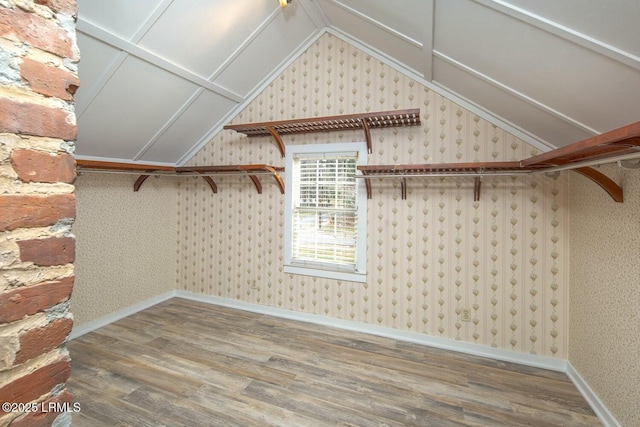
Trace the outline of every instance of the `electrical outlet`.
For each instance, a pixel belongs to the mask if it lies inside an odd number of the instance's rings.
[[[469,308],[463,308],[460,315],[461,319],[461,321],[466,322],[470,322],[471,320],[471,312]]]

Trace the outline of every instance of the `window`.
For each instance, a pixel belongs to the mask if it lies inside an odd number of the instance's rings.
[[[284,272],[362,282],[366,282],[366,190],[363,183],[355,178],[357,165],[366,164],[367,150],[365,143],[338,143],[288,146],[285,164],[285,250]]]

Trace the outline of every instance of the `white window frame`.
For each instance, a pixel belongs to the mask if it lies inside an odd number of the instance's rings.
[[[284,231],[284,272],[288,273],[366,283],[366,271],[367,199],[366,188],[361,179],[356,179],[357,191],[357,228],[355,265],[343,266],[332,264],[298,262],[292,258],[293,250],[292,246],[293,226],[293,172],[294,168],[293,163],[295,157],[302,157],[306,154],[311,155],[330,155],[350,153],[357,153],[357,165],[366,165],[368,152],[366,142],[353,142],[347,143],[313,144],[287,146],[285,160],[285,194]]]

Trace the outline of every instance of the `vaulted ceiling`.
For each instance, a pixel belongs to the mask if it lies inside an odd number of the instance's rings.
[[[474,110],[537,147],[558,147],[640,120],[640,2],[633,0],[572,0],[554,1],[524,0],[295,0],[283,10],[276,0],[80,0],[77,29],[82,58],[79,67],[81,86],[76,95],[78,124],[77,156],[82,159],[174,165],[178,166],[186,162],[318,37],[328,31],[429,87]]]

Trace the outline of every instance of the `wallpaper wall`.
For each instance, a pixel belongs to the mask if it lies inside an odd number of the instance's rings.
[[[216,196],[201,179],[179,182],[179,201],[177,289],[422,333],[521,352],[565,358],[567,353],[567,183],[565,174],[554,180],[543,176],[484,179],[480,202],[473,202],[472,179],[439,178],[410,180],[407,200],[400,198],[399,182],[373,181],[373,197],[368,206],[368,281],[363,284],[284,274],[282,269],[283,247],[283,197],[270,177],[261,177],[264,191],[259,196],[248,178],[219,178]],[[422,124],[418,127],[372,130],[373,150],[368,164],[519,160],[536,153],[531,147],[497,127],[329,34],[319,39],[232,121],[242,123],[420,107]],[[250,138],[224,130],[194,157],[189,165],[214,165],[255,163],[284,164],[271,138]],[[348,131],[285,137],[285,144],[316,143],[364,140],[362,132]],[[471,322],[461,322],[461,309],[470,309]]]
[[[640,171],[623,171],[614,166],[608,166],[602,170],[623,186],[625,200],[623,204],[614,203],[603,191],[595,191],[592,183],[577,175],[571,176],[571,226],[570,230],[571,262],[570,324],[569,359],[571,363],[599,396],[623,426],[640,425],[640,341],[640,265],[637,260],[640,249],[640,222],[637,215],[640,210]]]
[[[85,173],[76,179],[77,217],[72,230],[76,237],[76,278],[71,302],[76,327],[174,289],[175,284],[176,226],[176,192],[175,181],[171,178],[149,178],[139,192],[133,193],[134,176]]]

